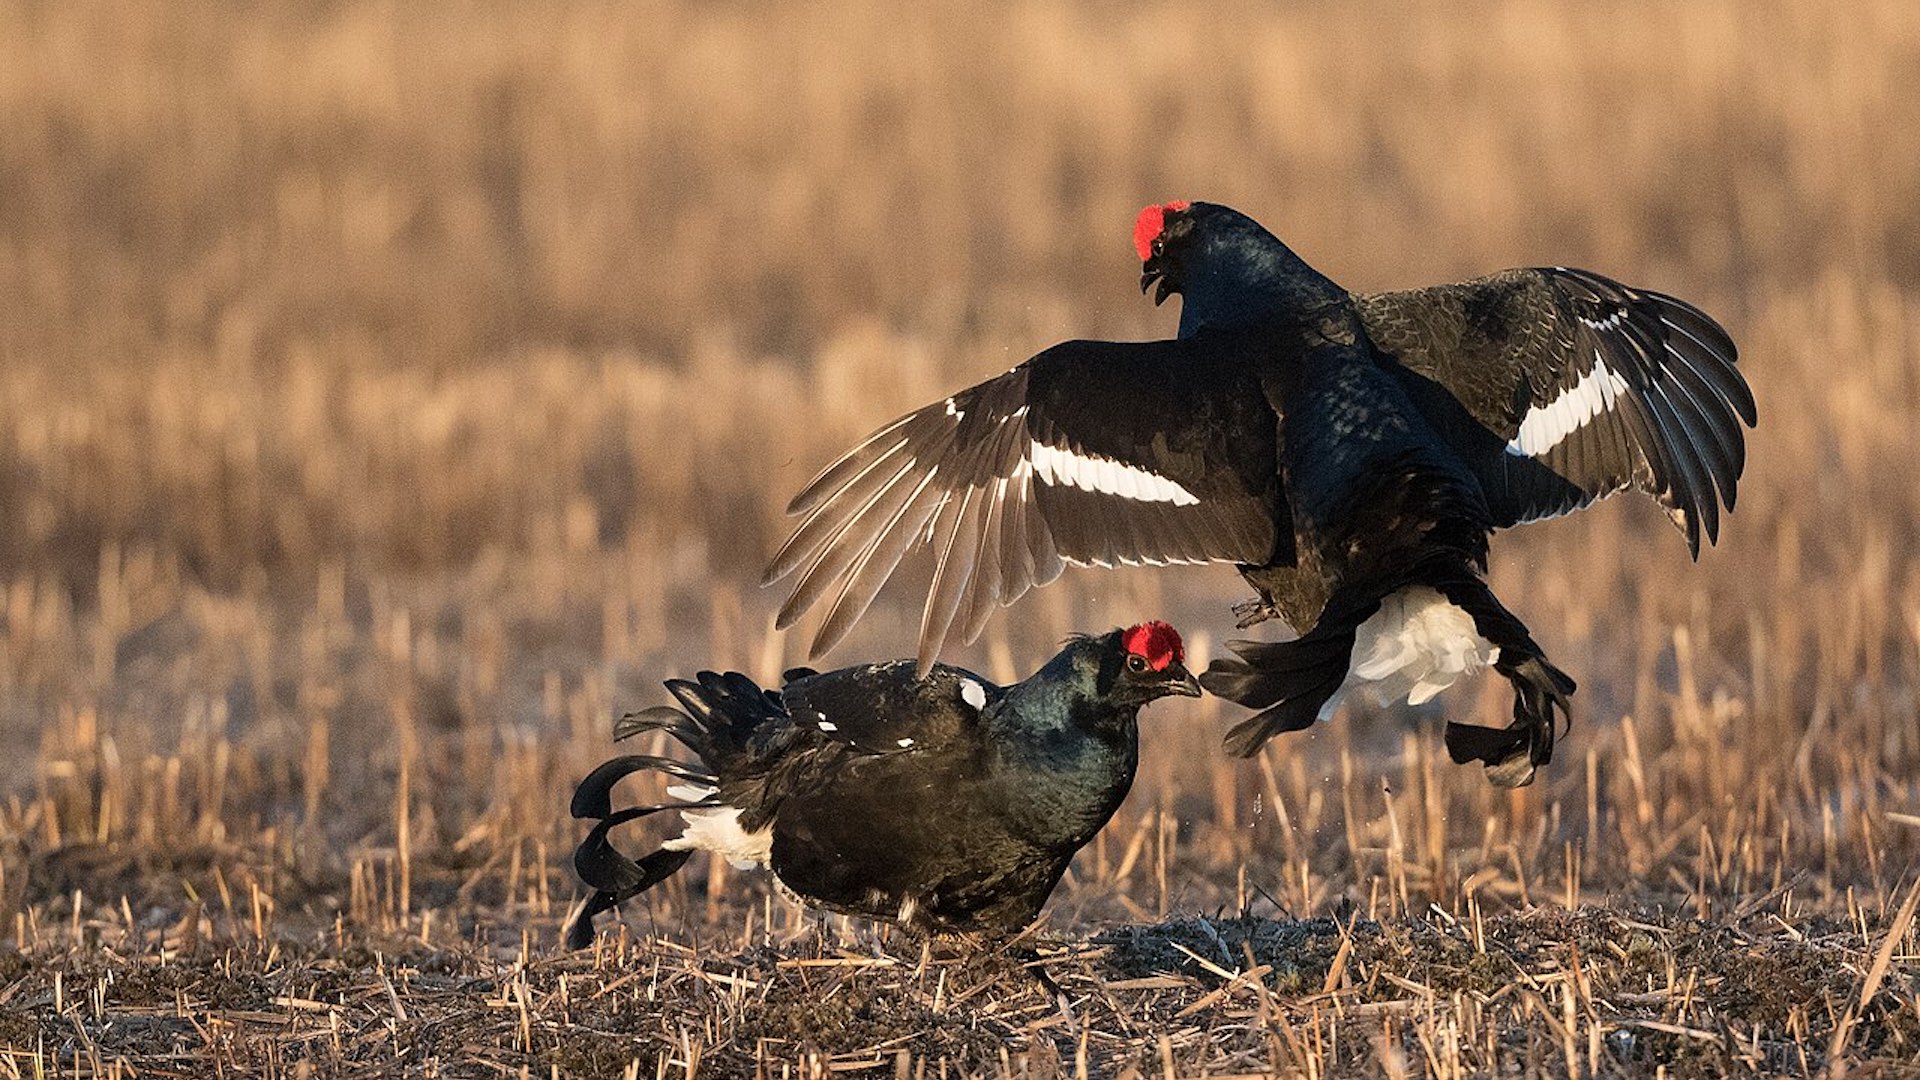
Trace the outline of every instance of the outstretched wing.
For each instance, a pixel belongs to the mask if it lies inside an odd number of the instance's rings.
[[[1375,347],[1397,360],[1421,407],[1477,471],[1498,524],[1509,525],[1568,513],[1630,486],[1653,495],[1666,509],[1697,557],[1702,529],[1710,543],[1717,539],[1720,505],[1732,510],[1745,458],[1744,431],[1757,422],[1754,398],[1736,366],[1737,350],[1726,332],[1705,313],[1677,298],[1629,287],[1585,270],[1515,269],[1468,282],[1354,298]]]
[[[1274,557],[1282,497],[1274,465],[1278,422],[1246,357],[1218,340],[1199,338],[1141,343],[1065,342],[994,378],[893,421],[828,467],[795,497],[788,512],[804,519],[773,560],[763,582],[798,574],[792,592],[777,618],[783,628],[823,599],[830,607],[810,650],[816,656],[841,641],[910,549],[925,543],[934,552],[935,568],[920,633],[919,667],[925,671],[957,626],[966,641],[976,637],[992,609],[1056,578],[1066,563],[1101,566],[1222,561],[1265,563]]]

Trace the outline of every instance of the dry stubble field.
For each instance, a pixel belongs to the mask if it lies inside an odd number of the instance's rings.
[[[67,4],[0,4],[0,910],[0,1076],[1203,1075],[1909,1074],[1920,1067],[1915,858],[1920,849],[1920,490],[1909,462],[1920,418],[1920,11],[1906,0],[1462,5],[1107,3],[753,5],[680,1]],[[1001,963],[791,909],[754,880],[696,864],[582,956],[555,947],[571,899],[565,795],[607,748],[612,715],[659,701],[658,680],[713,664],[772,676],[801,646],[768,630],[775,597],[753,587],[796,485],[870,426],[1068,336],[1165,334],[1174,318],[1137,297],[1127,229],[1140,204],[1184,195],[1242,206],[1351,288],[1395,288],[1537,262],[1582,265],[1696,300],[1733,329],[1763,414],[1725,542],[1695,565],[1652,506],[1625,502],[1500,538],[1495,582],[1581,686],[1577,727],[1543,783],[1509,796],[1439,753],[1440,712],[1498,722],[1506,691],[1485,678],[1416,716],[1363,710],[1239,764],[1215,750],[1230,711],[1209,700],[1154,708],[1134,795],[1054,897],[1044,952],[1076,1005],[1070,1021]],[[1167,615],[1203,654],[1242,591],[1229,570],[1074,574],[1001,616],[961,659],[1001,678],[1024,674],[1067,631]],[[837,658],[909,652],[916,596],[893,591]]]

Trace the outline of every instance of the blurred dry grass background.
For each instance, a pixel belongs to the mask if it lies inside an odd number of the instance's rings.
[[[1399,288],[1521,264],[1576,264],[1692,299],[1730,326],[1763,411],[1737,513],[1698,566],[1651,507],[1624,502],[1499,538],[1496,584],[1582,686],[1578,727],[1541,785],[1509,798],[1436,756],[1438,716],[1354,715],[1240,765],[1216,753],[1227,712],[1212,702],[1155,708],[1135,796],[1054,901],[1059,930],[1269,897],[1299,915],[1351,900],[1377,915],[1585,899],[1721,916],[1762,894],[1878,926],[1920,851],[1920,578],[1914,557],[1920,493],[1909,458],[1920,427],[1920,9],[1905,3],[1477,1],[1443,6],[1029,1],[1001,6],[641,2],[21,3],[0,4],[0,758],[0,935],[103,909],[163,928],[240,873],[284,920],[493,925],[549,937],[567,899],[565,793],[607,748],[610,715],[656,702],[658,680],[712,665],[772,676],[801,646],[767,631],[775,598],[754,588],[787,495],[878,422],[1071,336],[1160,336],[1174,320],[1139,297],[1127,226],[1145,202],[1204,197],[1250,211],[1349,288]],[[1076,574],[1002,615],[961,659],[1003,679],[1026,673],[1065,632],[1166,614],[1204,649],[1242,587],[1223,570]],[[739,935],[739,906],[714,902],[686,875],[651,910],[663,929]],[[834,660],[908,653],[918,596],[893,590]],[[1486,679],[1440,705],[1498,723],[1504,692]]]

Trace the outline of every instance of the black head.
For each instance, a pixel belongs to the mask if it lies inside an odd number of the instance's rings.
[[[1153,300],[1158,307],[1169,295],[1182,292],[1184,277],[1184,256],[1191,245],[1186,243],[1194,228],[1192,204],[1181,199],[1169,203],[1152,205],[1143,209],[1137,217],[1134,232],[1135,249],[1143,263],[1141,286],[1143,294],[1158,285]]]
[[[1203,325],[1232,325],[1276,314],[1302,313],[1345,297],[1345,292],[1306,263],[1257,222],[1232,208],[1212,203],[1177,201],[1145,207],[1136,220],[1134,242],[1142,263],[1142,292],[1153,291],[1156,306],[1175,293],[1183,296],[1181,332],[1183,337]]]
[[[1184,645],[1175,629],[1163,621],[1153,621],[1088,639],[1087,674],[1092,677],[1094,696],[1115,707],[1132,710],[1166,696],[1201,696],[1198,682],[1184,665]]]

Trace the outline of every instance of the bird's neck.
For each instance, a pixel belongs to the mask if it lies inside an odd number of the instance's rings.
[[[1312,267],[1277,238],[1264,234],[1256,238],[1211,248],[1189,266],[1183,286],[1179,337],[1189,337],[1202,328],[1228,328],[1281,319],[1296,320],[1325,307],[1347,301],[1347,291]]]
[[[997,739],[1010,743],[1022,743],[1052,755],[1098,751],[1101,746],[1117,747],[1134,743],[1139,705],[1121,706],[1085,688],[1069,664],[1060,664],[1056,670],[1045,669],[1034,678],[1011,687],[988,719]]]
[[[1082,699],[1070,710],[1071,726],[1085,737],[1106,747],[1120,747],[1136,744],[1139,706],[1116,706],[1104,700]]]
[[[1049,708],[1039,709],[1038,693],[1028,699],[1030,713],[993,743],[997,762],[990,774],[1005,787],[1012,827],[1043,845],[1074,851],[1104,825],[1128,792],[1138,766],[1137,707],[1124,708],[1065,692],[1068,687],[1049,686]]]

